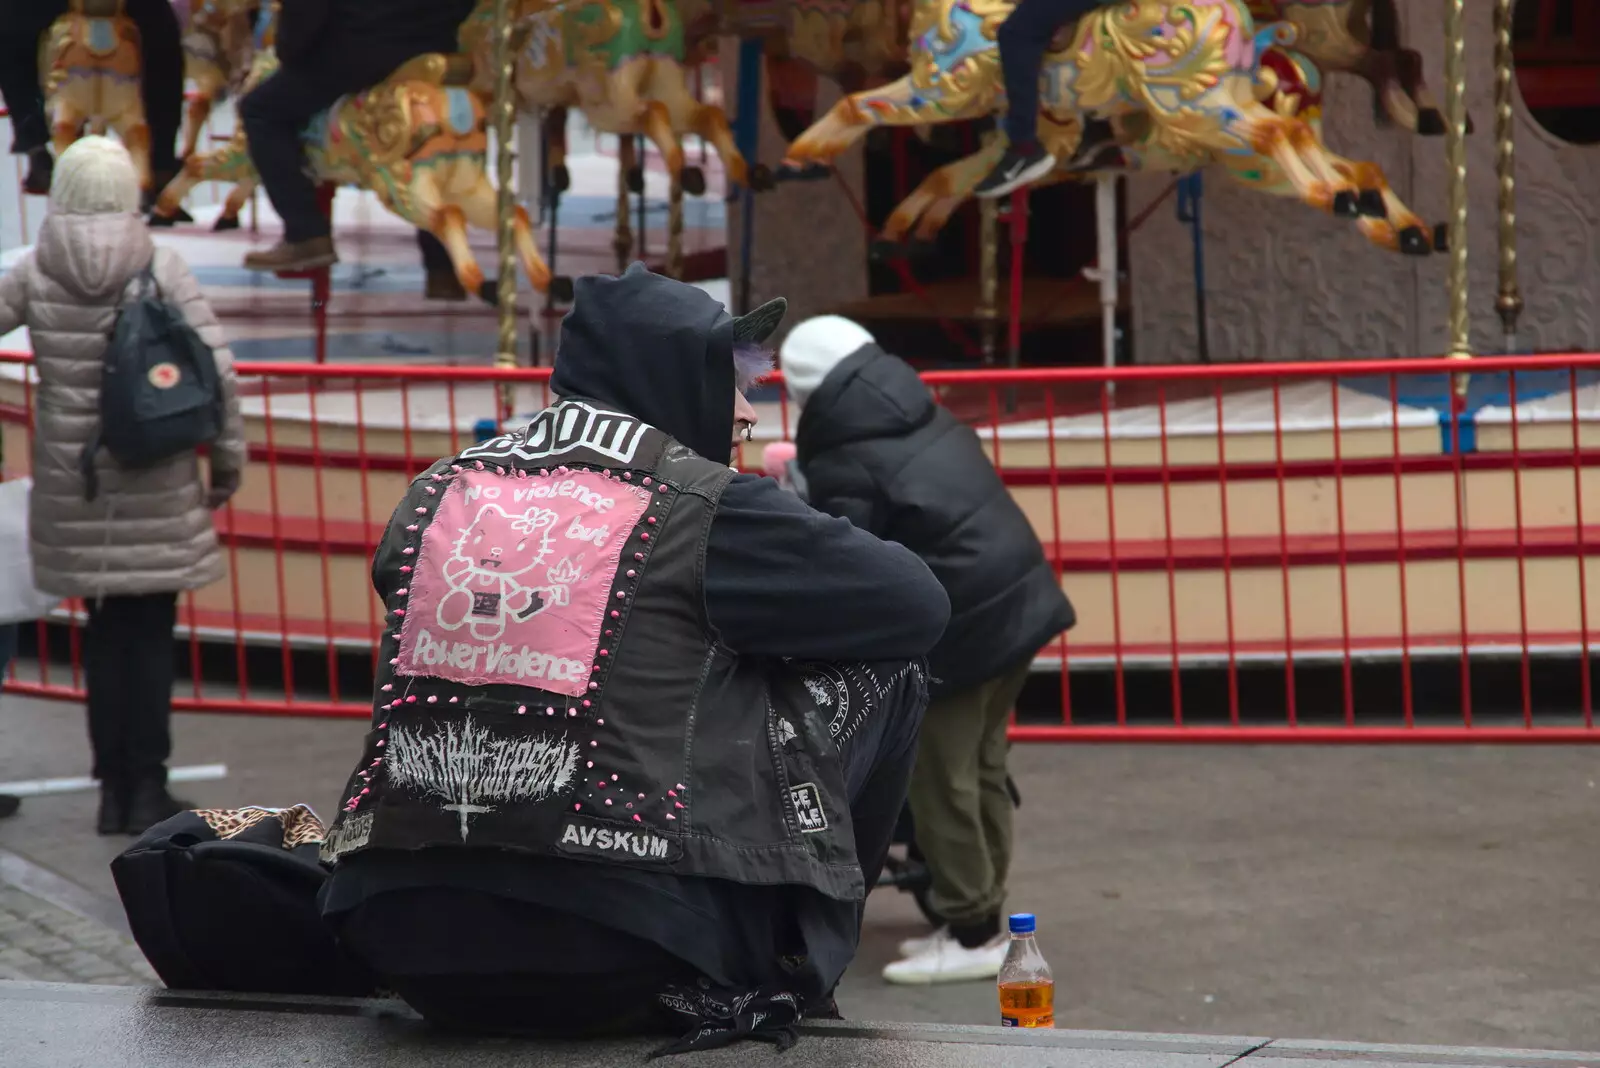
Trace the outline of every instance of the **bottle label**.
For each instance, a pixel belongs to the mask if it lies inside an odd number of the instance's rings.
[[[1027,1016],[1013,1016],[1001,1014],[1001,1026],[1007,1028],[1019,1027],[1024,1028],[1039,1028],[1054,1029],[1054,1024],[1053,1012]]]

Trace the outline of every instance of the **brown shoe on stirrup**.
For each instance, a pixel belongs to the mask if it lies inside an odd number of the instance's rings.
[[[330,266],[339,262],[331,237],[324,236],[297,242],[282,241],[267,250],[250,252],[244,257],[243,266],[250,270],[268,272],[302,272]]]

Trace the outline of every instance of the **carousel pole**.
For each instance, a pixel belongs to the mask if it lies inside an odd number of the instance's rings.
[[[1448,225],[1449,265],[1449,358],[1464,361],[1471,360],[1470,297],[1468,266],[1468,198],[1466,144],[1465,0],[1444,0],[1446,7],[1445,100],[1449,214]],[[1458,417],[1464,408],[1468,386],[1468,374],[1454,375],[1453,390]]]
[[[497,235],[499,259],[499,274],[497,282],[497,308],[499,319],[499,334],[495,363],[498,368],[515,368],[517,361],[515,232],[514,227],[516,205],[514,200],[512,139],[514,126],[514,104],[512,92],[513,51],[512,46],[512,0],[495,0],[495,69],[494,124],[497,141]],[[507,381],[500,389],[500,418],[503,422],[512,416],[515,402],[515,384]]]
[[[998,298],[1000,232],[999,222],[1000,212],[998,200],[985,198],[979,201],[979,292],[976,313],[982,324],[981,341],[983,366],[993,366],[997,354],[999,309]],[[998,135],[991,133],[984,135],[984,147],[988,146]]]
[[[1515,115],[1513,31],[1513,0],[1495,0],[1495,106],[1496,166],[1498,189],[1498,213],[1499,281],[1496,306],[1502,322],[1504,350],[1507,354],[1517,351],[1517,327],[1524,304],[1518,277],[1515,181]]]

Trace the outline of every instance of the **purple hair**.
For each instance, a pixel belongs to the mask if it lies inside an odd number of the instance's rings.
[[[738,391],[745,392],[759,380],[772,372],[775,365],[775,358],[772,350],[758,343],[742,341],[735,343],[732,353],[735,373],[735,386]]]

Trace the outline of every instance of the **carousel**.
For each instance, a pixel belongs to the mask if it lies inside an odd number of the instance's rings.
[[[929,376],[948,404],[969,417],[1057,563],[1082,622],[1040,667],[1377,658],[1515,649],[1497,601],[1521,589],[1522,645],[1550,652],[1588,647],[1586,515],[1600,511],[1584,450],[1600,412],[1600,379],[1551,364],[1537,383],[1502,358],[1473,361],[1469,239],[1467,7],[1464,0],[1421,0],[1444,13],[1443,100],[1430,95],[1420,57],[1398,38],[1393,0],[1145,0],[1106,6],[1059,34],[1046,60],[1039,136],[1060,160],[1072,157],[1085,113],[1112,119],[1116,159],[1092,173],[1057,172],[1045,182],[1093,185],[1098,253],[1077,316],[1098,320],[1102,366],[1065,379],[1021,366],[1029,315],[1023,253],[1051,235],[1030,224],[1028,192],[962,209],[1003,146],[990,134],[902,195],[869,243],[915,281],[907,251],[968,211],[979,237],[974,284],[936,290],[939,314],[977,325],[982,383],[957,371]],[[183,623],[202,639],[365,652],[382,616],[368,580],[368,554],[414,471],[545,400],[521,337],[555,321],[575,273],[627,262],[645,237],[646,163],[667,197],[661,271],[694,276],[696,260],[727,265],[729,303],[750,301],[755,199],[773,187],[833,179],[832,163],[875,128],[928,131],[992,115],[1003,97],[993,32],[1011,8],[1007,0],[759,4],[661,0],[483,0],[462,30],[458,54],[424,56],[332,111],[307,134],[311,166],[329,185],[363,190],[355,208],[333,208],[340,233],[386,211],[391,245],[414,227],[439,239],[464,306],[422,313],[406,294],[355,320],[494,323],[491,360],[406,358],[406,377],[329,354],[342,329],[327,272],[281,283],[277,306],[312,293],[312,368],[277,360],[243,379],[253,458],[242,491],[219,520],[232,561],[230,581],[194,595]],[[1447,298],[1448,354],[1459,370],[1421,378],[1339,363],[1295,376],[1222,364],[1174,371],[1120,366],[1127,305],[1127,182],[1142,174],[1170,181],[1193,229],[1193,314],[1203,361],[1208,311],[1199,212],[1200,172],[1348,224],[1364,241],[1362,255],[1427,261]],[[198,216],[222,234],[177,227],[174,240],[226,241],[255,197],[242,131],[206,152],[205,119],[222,92],[243,93],[272,70],[275,5],[210,0],[190,21],[190,150],[182,174],[157,196],[155,216],[173,221],[202,183],[226,183],[227,197]],[[1338,155],[1323,136],[1325,79],[1346,73],[1369,82],[1380,119],[1444,149],[1447,210],[1439,221],[1418,215],[1378,163]],[[1513,0],[1494,0],[1494,122],[1498,240],[1496,309],[1507,354],[1520,351]],[[781,64],[801,63],[853,90],[788,142],[776,167],[758,163],[763,51],[771,88]],[[611,233],[587,245],[558,222],[580,176],[564,139],[569,110],[618,143]],[[78,0],[48,38],[62,60],[46,65],[52,100],[89,98],[74,82],[129,60],[99,38],[122,17],[119,0]],[[685,201],[722,184],[745,247],[718,252],[714,224],[686,225]],[[30,385],[22,364],[4,367],[5,456],[25,458]],[[740,102],[733,121],[696,84],[720,38],[730,98]],[[760,431],[771,441],[793,431],[793,415],[771,387]],[[542,196],[544,225],[517,198],[519,115],[524,186]],[[493,232],[496,274],[484,274],[470,229]],[[696,166],[684,144],[692,136],[715,151]],[[532,315],[520,312],[519,273],[536,297]],[[245,344],[250,360],[274,357],[271,344]]]

